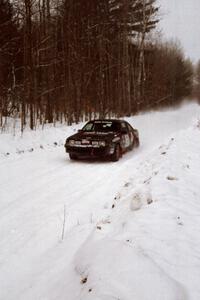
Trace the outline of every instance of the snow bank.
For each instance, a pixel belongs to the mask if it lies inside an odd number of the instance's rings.
[[[78,129],[82,127],[83,124],[69,126],[63,125],[58,125],[58,123],[56,127],[49,125],[45,125],[44,129],[40,128],[35,131],[27,130],[23,131],[23,136],[20,131],[15,132],[11,133],[1,133],[0,136],[1,143],[0,144],[0,156],[9,156],[13,154],[23,154],[28,152],[32,152],[36,150],[44,150],[45,148],[49,148],[63,146],[66,138],[67,137],[75,133]]]
[[[74,260],[74,267],[82,278],[88,279],[80,290],[80,297],[72,299],[126,299],[154,300],[167,299],[171,300],[200,299],[199,281],[200,275],[200,241],[199,232],[200,222],[199,218],[200,214],[200,175],[199,171],[200,167],[200,130],[197,126],[179,133],[170,138],[167,144],[163,144],[143,161],[115,198],[115,207],[108,224],[100,224],[97,229],[77,253]]]

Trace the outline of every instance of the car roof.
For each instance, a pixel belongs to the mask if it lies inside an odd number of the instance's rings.
[[[118,119],[94,119],[89,121],[90,122],[116,122],[121,123],[122,122],[126,122],[126,121]]]

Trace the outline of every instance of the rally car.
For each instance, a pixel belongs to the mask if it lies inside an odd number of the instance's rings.
[[[139,146],[139,137],[138,130],[133,128],[129,123],[123,120],[111,119],[101,119],[97,120],[88,121],[85,126],[75,134],[67,138],[65,144],[65,148],[69,155],[70,159],[74,160],[80,158],[108,158],[113,161],[118,161],[122,154],[134,148]]]

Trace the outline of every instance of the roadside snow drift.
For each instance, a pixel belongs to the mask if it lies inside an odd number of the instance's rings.
[[[197,104],[190,104],[173,111],[147,113],[127,120],[140,131],[141,148],[126,154],[118,163],[106,162],[70,161],[65,155],[63,147],[64,139],[79,126],[51,128],[32,133],[27,131],[24,136],[5,134],[0,136],[0,255],[0,300],[6,300],[54,300],[114,300],[195,300],[200,299],[200,237],[199,233],[200,223],[200,124],[198,120],[200,109]]]

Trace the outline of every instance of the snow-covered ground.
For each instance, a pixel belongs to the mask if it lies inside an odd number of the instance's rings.
[[[159,112],[152,112],[129,118],[128,121],[139,130],[141,145],[137,150],[128,153],[117,163],[110,162],[70,161],[64,151],[63,144],[66,137],[74,132],[79,126],[48,128],[34,132],[26,131],[22,137],[16,131],[15,136],[4,133],[0,135],[0,300],[123,300],[200,300],[200,237],[199,233],[200,223],[200,138],[200,108],[195,102],[174,110]]]

